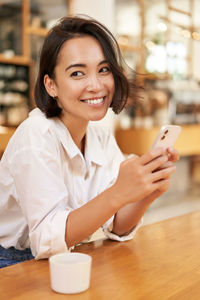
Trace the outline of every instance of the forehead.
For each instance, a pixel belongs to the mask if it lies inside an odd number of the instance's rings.
[[[66,41],[63,45],[58,56],[58,63],[64,60],[66,63],[70,62],[70,64],[78,62],[82,62],[82,63],[86,62],[104,60],[105,58],[102,48],[100,44],[94,37],[90,36],[83,36],[81,37],[75,37],[71,39]]]

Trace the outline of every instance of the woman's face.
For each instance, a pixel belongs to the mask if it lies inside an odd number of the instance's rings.
[[[56,96],[59,105],[62,109],[61,120],[67,125],[76,122],[87,122],[91,120],[94,121],[102,119],[105,115],[111,103],[114,92],[114,79],[110,69],[109,63],[106,60],[101,47],[97,40],[90,36],[72,38],[65,42],[60,51],[57,64],[55,68],[55,80],[50,79],[48,76],[44,80],[54,93],[47,92],[52,96]],[[51,83],[49,86],[47,82]]]

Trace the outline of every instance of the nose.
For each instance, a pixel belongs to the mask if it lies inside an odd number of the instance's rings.
[[[88,77],[87,86],[87,90],[91,92],[96,92],[100,90],[101,90],[103,85],[102,84],[101,78],[99,78],[99,76],[95,74],[93,74]]]

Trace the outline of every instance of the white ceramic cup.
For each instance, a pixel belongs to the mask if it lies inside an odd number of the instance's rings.
[[[63,253],[54,255],[49,258],[50,274],[51,288],[55,291],[60,293],[69,294],[79,293],[84,291],[88,289],[90,284],[91,267],[92,259],[89,255],[81,253],[77,253],[73,252],[71,253]]]

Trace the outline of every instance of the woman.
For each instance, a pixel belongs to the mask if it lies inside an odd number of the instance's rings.
[[[116,114],[120,112],[126,103],[128,96],[134,92],[133,87],[125,76],[122,66],[119,48],[112,34],[101,24],[91,19],[74,17],[62,19],[49,33],[44,43],[40,59],[40,67],[35,89],[35,97],[37,108],[30,113],[29,118],[20,125],[11,139],[2,158],[0,166],[0,255],[1,267],[35,257],[37,259],[46,258],[55,253],[66,251],[75,245],[90,237],[101,225],[105,233],[109,238],[122,241],[132,238],[143,215],[151,203],[168,189],[170,175],[176,170],[172,162],[178,160],[178,153],[173,149],[168,149],[168,154],[161,148],[155,149],[140,157],[135,156],[125,160],[114,139],[111,134],[89,124],[89,121],[96,121],[102,119],[106,114],[110,106]]]

